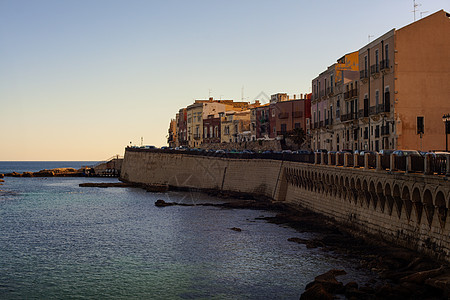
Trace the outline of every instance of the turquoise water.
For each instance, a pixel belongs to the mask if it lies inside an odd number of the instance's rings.
[[[286,241],[291,237],[309,238],[309,235],[254,218],[262,216],[273,216],[272,212],[251,210],[226,209],[199,206],[156,208],[153,203],[158,199],[188,203],[217,202],[222,201],[199,193],[149,193],[137,188],[79,188],[78,184],[84,182],[110,182],[118,179],[82,178],[5,178],[6,182],[0,188],[0,299],[97,299],[101,298],[118,299],[298,299],[307,284],[316,276],[333,268],[346,269],[349,278],[365,278],[368,274],[355,269],[353,262],[324,253],[317,249],[309,250],[302,245]],[[230,227],[240,227],[242,232],[231,231]]]

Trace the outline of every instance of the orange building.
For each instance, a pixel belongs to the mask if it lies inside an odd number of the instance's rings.
[[[358,122],[355,122],[355,128],[360,132],[353,148],[374,150],[387,149],[415,149],[424,151],[445,149],[445,131],[442,115],[450,112],[450,14],[442,10],[397,30],[392,30],[360,49],[359,54],[360,81],[358,103]]]

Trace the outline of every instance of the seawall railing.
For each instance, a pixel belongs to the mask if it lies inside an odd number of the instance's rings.
[[[148,149],[134,148],[128,147],[125,151],[138,152],[147,152],[173,154],[181,154],[238,159],[265,159],[298,162],[310,164],[334,166],[339,167],[372,169],[379,171],[413,173],[421,173],[427,175],[443,175],[450,176],[450,155],[445,155],[435,156],[431,154],[427,154],[424,156],[398,156],[394,154],[387,155],[366,153],[365,155],[346,153],[316,153],[308,154],[286,153],[242,153],[218,152],[195,150]]]

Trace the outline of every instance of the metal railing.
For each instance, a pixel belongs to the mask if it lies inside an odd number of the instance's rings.
[[[286,153],[220,153],[197,150],[190,150],[184,149],[184,151],[167,149],[149,149],[133,148],[129,147],[125,151],[136,152],[148,152],[174,154],[181,154],[220,157],[235,159],[263,159],[280,160],[313,164],[329,165],[332,166],[357,167],[373,169],[380,171],[401,171],[407,173],[413,172],[420,173],[424,173],[428,175],[445,175],[450,176],[450,164],[447,160],[450,156],[438,156],[426,155],[430,157],[417,156],[377,155],[370,154],[366,155],[368,160],[366,165],[365,156],[343,153],[330,153],[330,155],[318,153],[308,154]]]

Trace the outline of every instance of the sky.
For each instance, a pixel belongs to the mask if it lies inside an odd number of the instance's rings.
[[[298,94],[311,92],[311,80],[345,54],[358,50],[372,40],[394,28],[398,29],[414,21],[413,0],[379,1],[353,0],[331,1],[276,0],[188,0],[0,0],[0,161],[26,160],[103,160],[116,154],[123,155],[125,146],[142,144],[160,146],[166,145],[169,122],[181,108],[190,104],[196,99],[233,99],[253,102],[261,93],[268,95],[279,93]],[[418,0],[416,20],[442,9],[450,13],[450,0]]]

